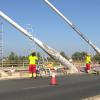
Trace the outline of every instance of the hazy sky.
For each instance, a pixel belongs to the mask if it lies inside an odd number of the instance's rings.
[[[43,42],[55,49],[59,51],[65,51],[67,55],[69,55],[77,51],[82,51],[93,52],[93,49],[82,39],[76,33],[55,13],[45,4],[43,0],[0,0],[0,10],[2,11],[15,21],[17,23],[20,25],[24,28],[29,28],[28,24],[32,25],[33,33],[31,29],[28,30],[32,32],[32,34]],[[82,32],[96,45],[100,48],[100,0],[48,0],[57,8],[71,21],[79,28],[81,32]],[[4,50],[4,54],[8,54],[12,51],[17,53],[20,55],[25,55],[29,53],[33,50],[41,50],[36,46],[30,40],[9,24],[7,22],[0,18],[2,20],[3,24],[3,34]]]

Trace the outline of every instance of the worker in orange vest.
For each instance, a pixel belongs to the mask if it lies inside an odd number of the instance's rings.
[[[91,55],[89,54],[87,54],[86,59],[86,72],[89,73],[91,67],[90,63],[91,65]]]
[[[38,57],[37,57],[35,52],[33,52],[29,57],[29,74],[30,72],[32,79],[34,77],[35,80],[36,78],[36,62],[37,64]]]

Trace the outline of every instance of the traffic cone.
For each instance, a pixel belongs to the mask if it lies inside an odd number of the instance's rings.
[[[52,85],[56,85],[57,83],[55,72],[54,74],[53,72],[51,77],[50,84]]]

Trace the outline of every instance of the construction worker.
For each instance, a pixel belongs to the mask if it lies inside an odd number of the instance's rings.
[[[37,57],[35,52],[33,52],[29,57],[29,74],[30,72],[32,79],[34,77],[35,80],[36,78],[36,62],[37,64],[38,57]]]
[[[89,73],[91,65],[90,66],[91,61],[91,57],[90,54],[87,54],[86,57],[86,72]]]

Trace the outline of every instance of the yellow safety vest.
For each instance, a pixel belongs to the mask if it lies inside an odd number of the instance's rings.
[[[90,63],[91,61],[91,57],[90,56],[86,56],[86,63]]]
[[[36,56],[29,56],[29,64],[36,64],[36,60],[38,60],[38,57]]]

